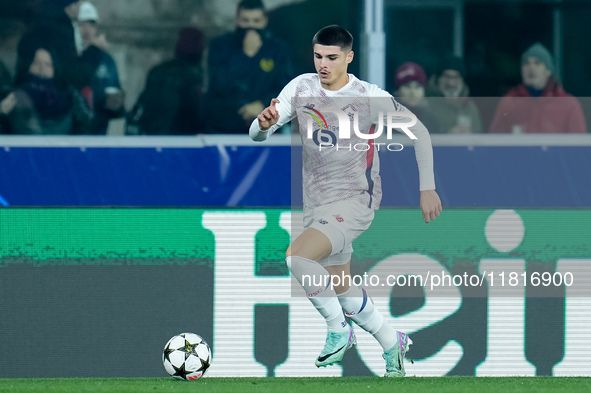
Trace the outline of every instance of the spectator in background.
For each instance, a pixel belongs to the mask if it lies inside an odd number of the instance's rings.
[[[490,133],[587,133],[586,121],[579,101],[571,95],[567,93],[553,76],[554,70],[554,61],[550,52],[540,43],[535,43],[522,54],[521,65],[522,83],[509,91],[500,102],[498,106],[490,128]]]
[[[116,64],[112,57],[105,51],[108,47],[104,34],[99,35],[97,27],[99,16],[96,8],[91,2],[82,2],[80,6],[78,20],[80,31],[84,45],[84,49],[80,58],[81,71],[84,78],[84,85],[82,92],[94,113],[93,121],[91,125],[90,134],[106,134],[110,119],[124,116],[123,93],[121,88]]]
[[[78,29],[77,20],[80,4],[79,0],[43,0],[43,11],[37,15],[21,39],[18,46],[17,55],[22,57],[25,52],[31,53],[31,48],[40,45],[54,53],[54,58],[65,70],[64,77],[69,85],[81,88],[82,82],[78,59],[82,48],[80,33]]]
[[[207,97],[208,113],[215,113],[217,116],[209,116],[213,121],[208,124],[211,132],[224,133],[245,133],[252,122],[268,104],[292,78],[293,70],[287,45],[281,40],[275,37],[267,30],[268,18],[261,0],[242,0],[238,5],[236,17],[236,27],[235,31],[214,39],[209,46],[208,59],[208,70],[209,80]]]
[[[12,92],[12,79],[9,72],[4,63],[0,60],[0,134],[8,133],[10,125],[7,118],[4,114],[4,110],[1,105],[8,105],[10,101],[4,103],[4,99]]]
[[[431,99],[431,111],[437,119],[440,133],[459,134],[482,133],[482,122],[478,108],[472,99],[469,98],[469,89],[464,81],[465,71],[465,67],[461,58],[453,56],[446,58],[440,66],[438,71],[430,80],[430,96],[444,98],[439,98]]]
[[[92,114],[85,100],[77,90],[68,83],[64,76],[64,72],[51,49],[40,44],[36,47],[28,45],[26,51],[21,52],[17,60],[15,84],[16,89],[5,98],[0,104],[0,110],[4,116],[7,116],[11,134],[88,134]]]
[[[204,45],[203,34],[199,29],[192,27],[187,27],[180,30],[175,49],[175,58],[152,68],[148,75],[145,88],[127,119],[126,135],[194,135],[205,130],[203,106],[203,74],[201,63]]]
[[[12,79],[10,74],[5,64],[0,60],[0,101],[4,98],[11,92],[12,88]]]
[[[437,120],[430,111],[429,103],[425,97],[425,88],[427,84],[427,80],[426,75],[422,67],[415,63],[408,62],[403,64],[396,70],[395,79],[396,90],[394,94],[398,101],[411,110],[426,127],[430,133],[438,133],[438,128]]]

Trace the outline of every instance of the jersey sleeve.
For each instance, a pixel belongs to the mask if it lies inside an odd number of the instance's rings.
[[[419,174],[420,191],[435,190],[435,185],[433,163],[433,151],[429,131],[417,117],[416,123],[407,129],[416,137],[413,141]],[[370,97],[376,97],[376,106],[372,105],[372,116],[378,123],[380,111],[385,117],[390,112],[396,112],[400,113],[400,119],[408,119],[411,117],[416,117],[409,109],[397,102],[391,94],[381,89],[376,85],[370,85]],[[383,119],[383,124],[387,124],[387,119]],[[395,129],[403,134],[404,131],[400,129]]]
[[[250,138],[256,141],[264,141],[278,129],[285,124],[293,119],[295,115],[292,106],[292,100],[295,95],[298,81],[303,76],[300,76],[289,82],[282,90],[277,98],[280,101],[276,105],[279,115],[279,119],[277,123],[266,130],[261,130],[257,118],[255,118],[251,124],[249,131]]]

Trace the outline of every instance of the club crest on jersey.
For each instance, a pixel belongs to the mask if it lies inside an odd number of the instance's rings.
[[[265,72],[271,72],[274,68],[274,60],[270,58],[264,58],[262,59],[261,59],[259,64],[261,69]]]
[[[328,224],[328,223],[327,221],[323,219],[319,219],[318,222],[323,225]]]

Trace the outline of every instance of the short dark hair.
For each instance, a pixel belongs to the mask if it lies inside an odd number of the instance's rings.
[[[352,50],[353,42],[353,36],[345,29],[337,25],[329,25],[319,30],[315,35],[313,39],[313,45],[317,44],[327,46],[339,46],[343,50],[347,52]]]
[[[242,9],[247,10],[257,10],[259,9],[263,11],[263,13],[266,13],[264,4],[263,4],[262,0],[241,0],[238,5],[237,8],[237,13],[239,13]]]

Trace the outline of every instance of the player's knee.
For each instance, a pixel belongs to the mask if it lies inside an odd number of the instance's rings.
[[[299,257],[309,259],[315,261],[319,261],[327,257],[331,254],[332,247],[330,242],[326,243],[320,243],[313,241],[315,239],[308,239],[301,240],[300,238],[290,245],[286,253],[286,257]]]
[[[297,256],[287,255],[285,260],[286,265],[288,268],[293,274],[294,270],[294,266],[300,266],[302,265],[302,261],[307,262],[308,260],[301,258]],[[290,250],[289,248],[286,254],[287,254],[291,251]]]

